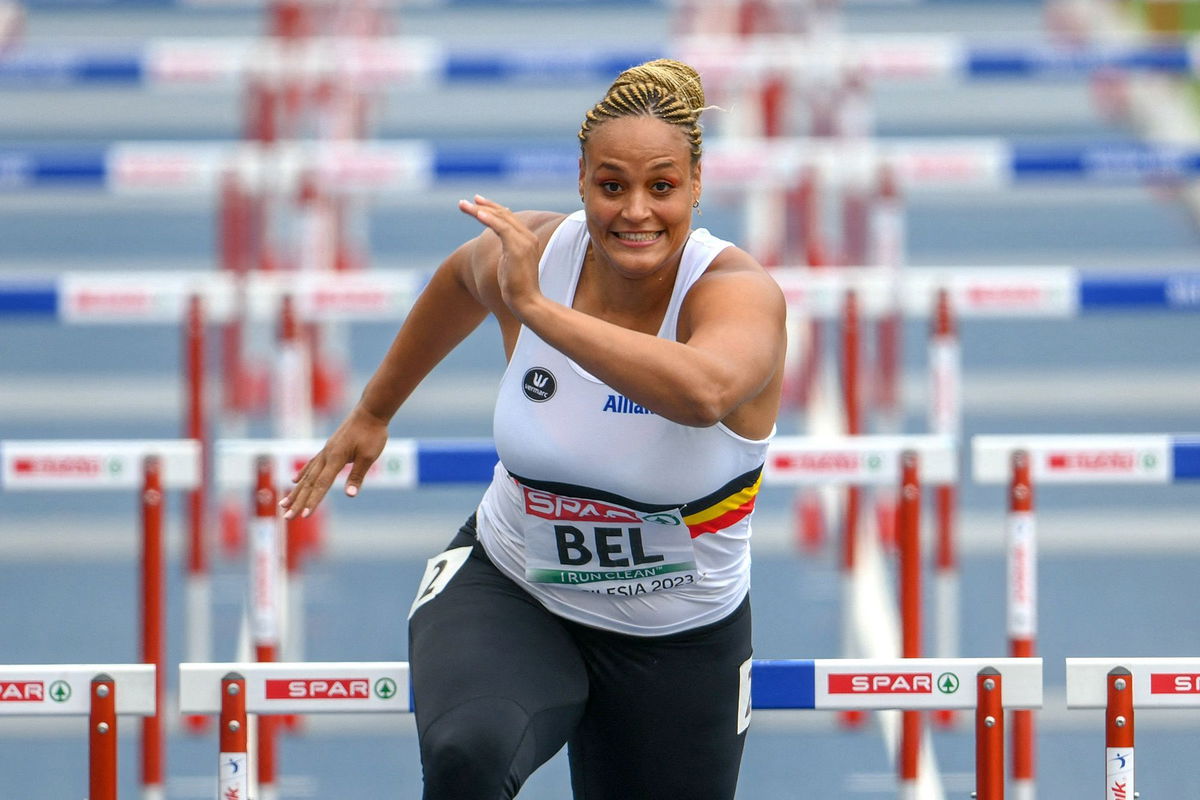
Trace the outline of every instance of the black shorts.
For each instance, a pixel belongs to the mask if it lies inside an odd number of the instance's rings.
[[[553,615],[491,563],[476,538],[472,516],[426,575],[409,622],[409,654],[425,787],[424,800],[494,800],[514,797],[531,773],[567,744],[575,800],[729,800],[734,797],[749,713],[748,674],[751,655],[751,617],[748,597],[734,613],[716,623],[669,636],[637,637],[590,628]]]

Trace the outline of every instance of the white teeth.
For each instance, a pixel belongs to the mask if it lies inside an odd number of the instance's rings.
[[[625,240],[641,242],[655,240],[659,235],[658,231],[651,233],[616,233],[617,237]]]

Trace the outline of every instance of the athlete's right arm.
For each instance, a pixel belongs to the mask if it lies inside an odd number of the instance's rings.
[[[479,325],[488,314],[490,304],[480,289],[479,273],[486,254],[479,253],[481,237],[476,237],[458,248],[441,264],[415,302],[378,367],[366,385],[357,403],[326,442],[322,450],[307,463],[293,479],[294,486],[280,502],[286,517],[307,516],[321,502],[340,471],[348,464],[352,465],[345,486],[346,495],[356,496],[367,471],[381,453],[387,441],[389,422],[401,405],[435,366]]]

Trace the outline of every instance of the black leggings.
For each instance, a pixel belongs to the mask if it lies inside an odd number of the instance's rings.
[[[748,597],[736,611],[717,623],[666,637],[633,637],[581,626],[553,615],[491,564],[475,537],[472,516],[447,548],[472,548],[459,569],[435,567],[430,576],[453,572],[436,594],[423,585],[409,623],[410,658],[426,800],[497,800],[514,797],[531,773],[567,744],[575,800],[730,800],[734,797],[748,717],[748,663],[751,656],[751,617]]]

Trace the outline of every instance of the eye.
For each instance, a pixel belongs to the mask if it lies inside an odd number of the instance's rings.
[[[615,193],[621,190],[621,185],[615,181],[602,181],[598,184],[602,190],[609,193]]]
[[[670,191],[674,188],[673,184],[664,180],[653,182],[652,188],[655,192],[662,193],[666,193]]]

